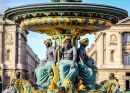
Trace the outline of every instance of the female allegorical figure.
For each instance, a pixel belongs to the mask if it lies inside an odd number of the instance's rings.
[[[51,39],[46,39],[48,40],[44,40],[44,43],[47,49],[46,54],[46,59],[41,61],[41,63],[39,65],[35,70],[36,75],[37,79],[37,80],[36,84],[44,88],[47,88],[49,85],[50,80],[50,76],[52,76],[51,69],[52,65],[54,62],[54,55],[55,49],[52,45]]]
[[[78,55],[77,59],[79,71],[79,76],[83,78],[83,84],[86,86],[93,84],[95,84],[96,75],[98,68],[97,67],[92,64],[94,64],[94,60],[92,58],[88,58],[86,53],[86,49],[85,49],[88,44],[89,41],[88,38],[84,38],[86,39],[82,39],[79,43],[80,43],[80,48],[78,48],[78,54],[76,55]]]

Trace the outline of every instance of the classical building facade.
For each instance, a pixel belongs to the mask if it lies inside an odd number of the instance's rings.
[[[2,86],[4,90],[6,87],[10,87],[11,80],[13,79],[17,71],[19,71],[21,74],[21,78],[28,79],[29,82],[30,80],[30,83],[34,84],[36,80],[36,78],[34,74],[34,71],[37,66],[39,62],[39,58],[37,56],[27,44],[27,38],[26,36],[29,32],[26,30],[22,30],[18,25],[11,21],[4,18],[3,15],[0,15],[0,75],[2,79]]]
[[[124,91],[130,90],[130,17],[127,18],[120,21],[115,25],[114,25],[109,29],[104,31],[98,32],[95,33],[95,44],[92,44],[90,48],[88,49],[87,54],[95,60],[95,64],[99,69],[99,74],[97,78],[97,83],[99,83],[104,80],[108,80],[109,76],[110,73],[114,73],[117,78],[119,81],[120,87],[120,91]]]

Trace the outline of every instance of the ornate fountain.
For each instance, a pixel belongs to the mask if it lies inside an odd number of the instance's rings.
[[[6,10],[4,16],[9,19],[12,20],[21,26],[21,28],[40,33],[41,34],[45,34],[51,36],[52,36],[52,38],[55,42],[55,48],[58,44],[58,41],[60,46],[64,45],[63,44],[64,39],[67,37],[71,38],[71,42],[73,46],[77,47],[80,36],[83,36],[87,34],[91,34],[95,32],[104,30],[110,28],[112,24],[115,24],[120,20],[127,17],[128,15],[127,11],[126,11],[122,9],[110,6],[93,4],[86,3],[82,3],[81,4],[82,0],[51,0],[51,3],[44,3],[29,5],[22,6],[13,8]],[[22,79],[18,79],[13,83],[15,84],[15,88],[18,90],[17,93],[21,93],[21,91],[24,91],[24,93],[46,93],[48,90],[41,90],[36,90],[33,88],[31,86],[28,82]],[[115,78],[111,80],[107,81],[100,89],[91,88],[95,86],[93,86],[88,88],[88,93],[109,93],[110,91],[118,89],[118,83]],[[79,93],[83,93],[87,90],[85,89],[80,89],[76,91],[69,91],[69,93],[74,92]],[[53,90],[49,90],[50,91],[52,91],[49,93],[54,93],[55,89]],[[69,80],[68,79],[69,85],[73,84],[69,82]],[[72,90],[73,86],[69,89]],[[19,87],[22,86],[24,87]]]

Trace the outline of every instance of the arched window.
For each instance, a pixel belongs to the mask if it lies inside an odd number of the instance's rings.
[[[114,61],[114,50],[112,50],[111,53],[111,61]]]
[[[10,50],[7,50],[6,55],[6,60],[10,60]]]

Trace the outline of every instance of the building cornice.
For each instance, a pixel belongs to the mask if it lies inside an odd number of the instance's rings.
[[[36,62],[34,63],[39,63],[28,51],[26,53]],[[38,59],[40,60],[39,57]]]
[[[130,26],[130,24],[119,24],[114,26],[122,26],[125,27],[123,26],[127,27]]]

